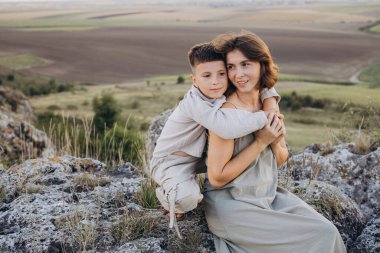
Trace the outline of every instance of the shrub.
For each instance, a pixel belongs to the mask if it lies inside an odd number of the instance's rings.
[[[324,108],[327,101],[319,100],[321,99],[316,99],[316,101],[315,99],[310,107],[317,108],[321,109]]]
[[[297,111],[297,110],[301,109],[302,105],[299,101],[295,100],[297,101],[292,102],[291,106],[291,110],[293,111]]]
[[[15,77],[13,73],[8,73],[7,78],[6,77],[7,81],[14,81]]]
[[[140,105],[139,101],[134,101],[130,104],[129,108],[134,109],[136,109],[140,107]]]
[[[303,100],[302,102],[303,106],[310,107],[312,106],[313,98],[311,96],[307,95],[308,96],[305,96],[301,99]]]
[[[97,131],[102,132],[107,128],[112,128],[113,126],[117,121],[119,117],[121,111],[119,106],[111,93],[105,93],[103,94],[102,94],[101,98],[95,97],[93,100],[93,109],[95,113],[94,120],[94,124],[97,130]]]
[[[313,98],[309,95],[304,96],[300,96],[294,91],[289,95],[284,95],[281,100],[280,102],[280,106],[283,107],[289,108],[293,111],[297,111],[303,107],[308,107],[317,108],[321,109],[325,107],[325,105],[331,103],[327,100],[315,99]]]
[[[66,109],[67,107],[67,110],[78,110],[78,107],[75,105],[67,105]]]
[[[181,75],[177,77],[177,82],[175,83],[179,84],[183,84],[185,82],[185,78]]]
[[[51,111],[57,110],[61,110],[61,108],[57,105],[50,105],[46,108]]]

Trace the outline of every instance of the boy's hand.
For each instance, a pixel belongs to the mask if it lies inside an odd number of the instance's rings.
[[[274,140],[271,144],[275,145],[279,143],[281,139],[285,137],[286,133],[286,130],[283,118],[285,117],[281,114],[282,115],[282,119],[279,117],[282,127],[281,128],[281,135]]]

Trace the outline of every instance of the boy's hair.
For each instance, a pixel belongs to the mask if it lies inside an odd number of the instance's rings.
[[[207,62],[218,61],[223,61],[224,63],[224,58],[223,54],[217,52],[212,44],[208,42],[204,43],[200,43],[195,45],[189,50],[188,55],[189,62],[192,69],[198,65],[199,64]]]
[[[226,57],[227,53],[237,49],[246,57],[251,61],[255,61],[260,63],[260,77],[259,81],[260,89],[266,88],[272,88],[278,80],[278,74],[279,70],[278,66],[274,63],[269,49],[265,42],[261,38],[255,34],[251,32],[246,31],[242,31],[239,33],[230,33],[222,34],[213,39],[211,43],[217,52],[221,53]]]

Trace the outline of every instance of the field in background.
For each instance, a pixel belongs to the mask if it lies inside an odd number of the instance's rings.
[[[246,5],[242,6],[206,6],[193,7],[182,5],[155,5],[151,6],[123,4],[119,1],[99,4],[84,4],[80,1],[76,4],[10,4],[0,3],[0,62],[2,56],[15,56],[27,54],[48,60],[51,64],[37,66],[29,69],[30,73],[45,75],[62,80],[89,82],[99,84],[115,84],[138,80],[160,75],[174,75],[188,72],[186,53],[194,43],[206,41],[221,33],[246,29],[256,32],[269,44],[276,62],[280,65],[282,74],[306,75],[323,79],[347,81],[359,71],[380,59],[380,52],[377,48],[380,43],[380,38],[358,28],[375,23],[380,14],[380,3],[322,4],[267,6]]]
[[[162,76],[145,80],[145,82],[138,82],[125,85],[107,85],[85,86],[85,90],[48,95],[48,96],[32,98],[31,101],[34,108],[39,112],[53,111],[77,116],[79,118],[92,116],[92,99],[97,96],[100,97],[103,92],[112,93],[121,106],[123,119],[135,128],[146,129],[147,125],[153,117],[163,111],[174,107],[182,99],[184,94],[191,87],[191,83],[188,79],[184,84],[176,84],[177,76]],[[343,120],[345,119],[343,114],[330,108],[325,109],[305,108],[295,112],[285,108],[282,109],[286,117],[287,130],[289,143],[294,151],[300,151],[307,145],[314,143],[323,143],[329,140],[331,131],[337,131],[345,126]],[[380,89],[374,89],[370,88],[365,84],[345,86],[341,85],[323,84],[307,82],[284,81],[277,84],[277,89],[282,96],[289,95],[295,91],[298,95],[303,96],[309,95],[314,98],[325,99],[335,102],[343,107],[345,102],[349,102],[363,106],[368,106],[370,101],[376,106],[380,106]]]
[[[185,53],[195,43],[209,40],[218,34],[229,31],[239,31],[243,28],[256,32],[268,43],[281,72],[281,80],[278,85],[278,90],[283,97],[295,91],[300,96],[310,95],[314,98],[327,99],[342,106],[349,102],[366,107],[370,101],[380,103],[379,80],[380,36],[375,33],[379,31],[380,2],[353,4],[314,4],[290,6],[206,6],[192,7],[180,5],[154,6],[130,6],[123,4],[111,4],[107,2],[97,5],[79,4],[74,5],[41,4],[12,4],[0,3],[0,65],[22,70],[25,75],[51,77],[62,81],[85,82],[84,88],[72,91],[31,98],[32,103],[38,113],[49,111],[74,115],[80,118],[92,116],[92,99],[104,92],[112,92],[121,106],[123,121],[144,131],[152,117],[165,110],[175,106],[190,86],[189,80],[184,84],[176,84],[177,75],[190,73]],[[344,120],[343,114],[331,109],[304,108],[298,111],[283,109],[286,116],[289,143],[295,151],[302,150],[306,144],[328,142],[330,132],[340,129]],[[359,82],[358,78],[366,83],[344,85],[352,82]]]

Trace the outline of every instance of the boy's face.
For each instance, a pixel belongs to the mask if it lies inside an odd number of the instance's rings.
[[[191,77],[194,86],[198,87],[201,92],[208,98],[218,98],[222,96],[226,90],[228,86],[227,72],[223,61],[211,61],[213,62],[208,62],[197,64],[193,69],[193,73]]]

